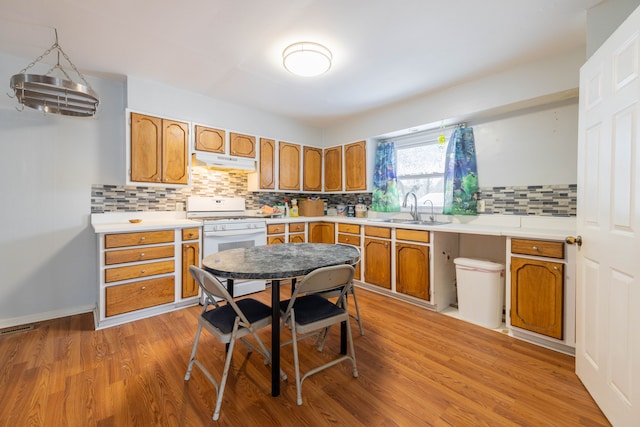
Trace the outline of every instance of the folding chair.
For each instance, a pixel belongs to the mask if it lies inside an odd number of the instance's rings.
[[[214,276],[208,272],[195,266],[190,266],[190,272],[204,292],[206,299],[202,312],[198,320],[198,327],[185,378],[188,382],[194,364],[198,366],[215,387],[217,395],[216,403],[213,415],[213,420],[218,420],[220,413],[220,409],[235,342],[238,338],[244,343],[249,353],[254,349],[264,356],[266,366],[271,360],[271,355],[260,338],[256,335],[256,331],[271,324],[271,307],[251,298],[234,301],[222,283]],[[222,376],[219,384],[196,357],[196,352],[203,327],[222,343],[229,344]],[[259,348],[254,346],[243,337],[251,334],[258,344]],[[214,305],[214,309],[206,310],[210,305]],[[282,378],[286,380],[286,375],[281,371]],[[226,304],[219,304],[225,300]],[[216,296],[221,302],[216,301]]]
[[[353,278],[354,270],[353,266],[344,264],[317,269],[305,276],[297,286],[289,300],[281,301],[282,323],[290,326],[293,340],[282,343],[281,347],[293,343],[294,364],[296,377],[297,405],[302,405],[302,396],[301,389],[303,381],[310,376],[345,360],[351,360],[354,377],[358,377],[358,374],[348,311],[340,303],[343,299]],[[298,351],[298,341],[321,332],[330,326],[346,321],[347,338],[349,345],[349,353],[308,371],[301,378]],[[334,303],[317,294],[337,288],[341,289],[338,301]]]

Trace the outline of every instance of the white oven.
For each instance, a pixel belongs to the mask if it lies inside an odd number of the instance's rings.
[[[192,197],[187,198],[187,216],[191,219],[201,219],[203,223],[203,239],[202,258],[220,251],[237,248],[247,248],[255,246],[266,245],[267,241],[266,234],[266,221],[262,218],[255,218],[246,216],[245,205],[245,200],[238,198]],[[266,288],[266,280],[234,280],[234,290],[233,294],[235,297],[261,291]],[[220,278],[225,285],[227,280]]]

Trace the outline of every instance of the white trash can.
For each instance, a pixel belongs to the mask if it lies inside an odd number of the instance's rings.
[[[502,323],[502,316],[505,296],[504,283],[505,266],[499,263],[469,258],[455,258],[454,262],[456,266],[456,271],[459,315],[463,320],[492,329],[499,328]]]

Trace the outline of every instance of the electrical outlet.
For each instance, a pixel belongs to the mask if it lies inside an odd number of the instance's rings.
[[[485,201],[483,200],[478,200],[477,205],[477,212],[482,213],[485,211]]]

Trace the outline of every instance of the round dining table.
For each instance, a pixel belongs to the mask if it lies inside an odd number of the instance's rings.
[[[218,252],[204,257],[202,263],[204,268],[215,276],[227,279],[227,288],[233,296],[233,279],[263,279],[271,281],[272,333],[271,339],[272,363],[272,396],[278,396],[280,392],[280,311],[279,305],[280,299],[280,281],[284,279],[295,279],[305,275],[319,268],[342,264],[355,264],[359,261],[360,253],[357,248],[348,245],[317,243],[288,243],[230,249]]]

